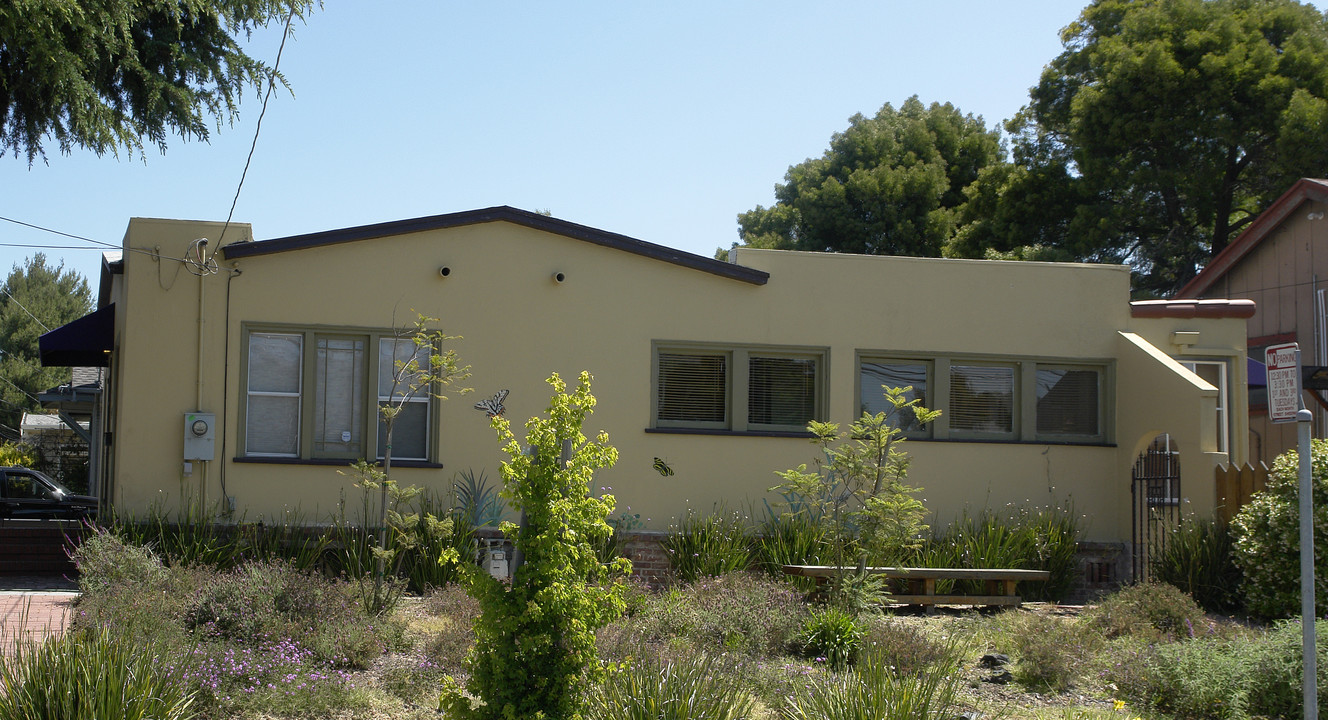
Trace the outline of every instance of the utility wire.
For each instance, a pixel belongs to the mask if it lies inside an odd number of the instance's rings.
[[[245,179],[253,157],[261,130],[262,122],[266,112],[271,95],[274,89],[281,59],[296,9],[294,5],[290,9],[283,31],[282,37],[269,79],[269,86],[265,94],[249,152],[228,215],[218,239],[218,247],[214,248],[204,264],[210,263],[220,249],[222,240],[232,220]]]
[[[2,292],[7,296],[30,317],[40,325],[45,330],[49,332],[50,328],[29,310],[16,298],[12,294],[7,288],[0,288],[0,292]]]
[[[4,380],[9,385],[35,402],[41,403],[39,398],[20,387],[15,384],[7,378],[0,376],[0,380]]]
[[[73,234],[26,222],[6,217],[0,215],[0,221],[5,221],[45,232],[80,240],[109,248],[147,255],[159,259],[165,259],[183,263],[188,262],[183,258],[164,255],[155,251],[142,248],[126,247]],[[81,246],[58,246],[35,244],[13,243],[0,243],[0,247],[25,247],[45,249],[65,249],[88,250],[100,249]]]
[[[119,249],[120,246],[114,244],[60,231],[7,217],[0,216],[0,220],[35,229],[71,238],[112,248]]]

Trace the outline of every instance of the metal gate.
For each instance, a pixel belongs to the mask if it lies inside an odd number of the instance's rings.
[[[1146,451],[1140,454],[1132,472],[1132,573],[1134,582],[1143,582],[1149,579],[1149,560],[1151,556],[1164,550],[1170,533],[1179,523],[1181,497],[1179,452],[1172,446],[1169,436],[1162,435],[1157,437]]]

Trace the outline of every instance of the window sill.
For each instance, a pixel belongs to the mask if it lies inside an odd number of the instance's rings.
[[[776,437],[809,439],[815,436],[811,433],[804,431],[777,431],[759,430],[737,431],[721,429],[681,428],[646,428],[644,432],[654,434],[701,435],[714,436],[761,437]]]
[[[1045,439],[1027,440],[1005,439],[988,439],[967,437],[963,438],[935,438],[913,437],[907,437],[909,442],[960,443],[1021,445],[1056,446],[1073,446],[1113,448],[1118,447],[1116,443],[1111,442],[1088,440],[1067,440]]]
[[[249,456],[241,456],[233,458],[234,463],[321,466],[350,466],[356,462],[359,458],[297,458]],[[441,463],[413,460],[399,460],[393,459],[392,468],[408,468],[441,469],[445,466]]]

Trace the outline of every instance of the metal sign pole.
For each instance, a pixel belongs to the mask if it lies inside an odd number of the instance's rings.
[[[1311,437],[1312,412],[1302,408],[1298,413],[1300,541],[1303,666],[1304,716],[1305,720],[1318,720],[1315,590],[1314,541],[1313,515]]]

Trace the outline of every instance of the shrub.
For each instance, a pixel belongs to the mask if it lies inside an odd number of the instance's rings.
[[[751,542],[746,523],[740,513],[726,511],[721,508],[704,517],[689,509],[685,516],[677,521],[662,544],[669,555],[670,565],[675,577],[682,582],[691,583],[706,577],[714,577],[748,569],[752,563]]]
[[[1150,573],[1155,580],[1173,585],[1191,596],[1205,610],[1221,613],[1230,613],[1240,608],[1240,591],[1244,576],[1235,562],[1235,548],[1230,526],[1209,518],[1186,519],[1168,538],[1160,552],[1150,553],[1149,564]]]
[[[121,538],[104,529],[94,527],[70,555],[78,569],[80,590],[85,594],[95,594],[109,589],[130,586],[138,588],[155,588],[166,582],[167,576],[166,568],[157,556],[149,548],[125,543]]]
[[[800,643],[805,656],[827,663],[832,669],[842,670],[855,660],[859,650],[863,633],[856,623],[854,614],[837,606],[828,606],[818,610],[814,610],[805,622],[800,638]]]
[[[787,584],[752,573],[732,573],[720,577],[704,579],[693,584],[674,588],[652,600],[636,618],[642,642],[662,642],[674,637],[682,637],[705,649],[737,651],[752,655],[781,654],[794,643],[807,611],[798,594]]]
[[[861,643],[862,652],[875,654],[892,666],[898,674],[909,675],[918,673],[927,667],[945,659],[946,647],[922,630],[901,623],[885,614],[869,614],[858,618],[865,623]]]
[[[426,657],[434,664],[451,672],[460,672],[464,664],[464,659],[474,644],[473,623],[480,614],[479,602],[471,597],[458,585],[451,585],[426,596],[424,603],[425,610],[441,622],[431,625],[432,631],[424,646]]]
[[[95,718],[99,720],[137,719],[174,720],[192,717],[195,692],[191,690],[180,672],[171,669],[170,652],[158,644],[143,644],[102,628],[64,634],[40,644],[30,640],[16,642],[9,657],[0,656],[0,717],[4,720],[45,720],[49,718]]]
[[[592,692],[587,714],[589,720],[740,720],[751,717],[753,701],[736,680],[736,674],[723,666],[723,660],[703,654],[683,660],[667,661],[644,659],[613,667],[603,682]]]
[[[583,422],[597,404],[590,390],[590,373],[582,372],[575,392],[570,393],[556,372],[547,381],[553,389],[546,418],[532,417],[526,424],[527,452],[503,416],[491,420],[509,459],[502,464],[503,496],[526,521],[519,527],[505,522],[503,530],[526,561],[514,569],[510,585],[482,573],[478,567],[464,565],[469,587],[481,604],[481,620],[475,623],[476,649],[468,656],[468,690],[483,703],[476,707],[454,684],[445,687],[439,704],[457,717],[494,719],[520,717],[574,718],[584,709],[586,690],[601,675],[594,632],[620,615],[624,608],[622,585],[613,578],[630,572],[630,562],[620,558],[611,567],[600,564],[593,546],[612,531],[605,519],[614,511],[614,496],[592,497],[587,492],[596,470],[614,465],[618,455],[602,431],[592,441],[582,434]]]
[[[1047,689],[1059,692],[1070,688],[1079,677],[1081,670],[1094,655],[1101,640],[1090,629],[1073,620],[1034,613],[1010,612],[1002,615],[1001,620],[1008,634],[1011,650],[1015,658],[1014,676],[1021,684],[1034,689]]]
[[[1288,549],[1299,548],[1298,453],[1290,449],[1275,460],[1266,488],[1242,508],[1231,524],[1236,538],[1236,563],[1245,574],[1245,582],[1242,587],[1247,610],[1256,616],[1269,619],[1291,617],[1300,614],[1300,577],[1298,557],[1294,551],[1288,556]],[[1328,440],[1314,439],[1311,447],[1312,485],[1316,566],[1315,577],[1316,616],[1323,617],[1328,610]]]
[[[1294,719],[1303,718],[1303,695],[1302,624],[1296,621],[1280,622],[1257,643],[1240,648],[1243,653],[1252,650],[1252,660],[1240,664],[1248,669],[1248,707],[1268,717]],[[1319,620],[1315,625],[1316,664],[1319,692],[1319,716],[1323,717],[1328,711],[1328,697],[1322,689],[1328,687],[1328,621]]]
[[[1175,717],[1197,720],[1233,720],[1246,717],[1247,675],[1249,669],[1239,647],[1220,640],[1199,639],[1160,645],[1146,660],[1146,671],[1141,683],[1129,688],[1132,700],[1137,704],[1151,707]]]
[[[944,718],[956,715],[956,695],[963,676],[958,670],[964,649],[952,640],[941,662],[923,669],[920,673],[905,675],[893,671],[887,658],[875,653],[865,653],[855,667],[848,672],[822,677],[813,677],[807,685],[795,688],[787,703],[780,708],[778,717],[788,720],[911,720],[917,718]]]
[[[1108,638],[1139,634],[1147,639],[1193,637],[1197,627],[1206,628],[1207,621],[1202,611],[1192,598],[1173,586],[1163,583],[1145,583],[1127,587],[1109,596],[1085,613],[1085,622]]]

